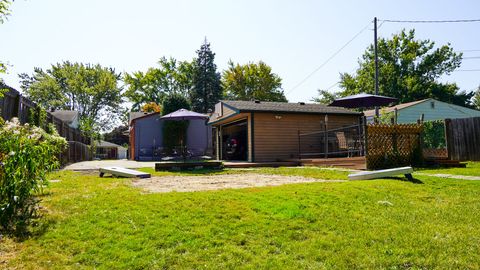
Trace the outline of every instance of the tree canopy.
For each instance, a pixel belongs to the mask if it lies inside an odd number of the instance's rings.
[[[473,106],[478,110],[480,110],[480,85],[475,92],[475,94],[473,100]]]
[[[113,68],[106,68],[98,64],[94,65],[79,63],[72,63],[68,61],[62,63],[58,63],[45,70],[38,68],[34,69],[33,75],[24,74],[20,74],[21,82],[21,87],[27,97],[41,106],[47,109],[57,109],[74,110],[78,111],[81,119],[85,123],[90,123],[97,128],[108,128],[108,125],[112,123],[113,118],[119,110],[122,99],[121,88],[117,85],[121,74],[117,74]]]
[[[200,49],[195,52],[197,52],[197,56],[194,61],[193,72],[193,87],[191,90],[189,95],[193,111],[205,113],[214,109],[215,104],[221,99],[222,95],[221,81],[220,79],[221,75],[217,71],[217,67],[214,61],[215,55],[210,48],[210,43],[205,40]]]
[[[172,94],[165,97],[165,98],[162,104],[162,115],[165,115],[176,111],[183,108],[184,109],[190,110],[191,106],[189,102],[184,96],[177,94]]]
[[[192,81],[193,65],[191,62],[183,61],[178,61],[171,57],[169,58],[163,57],[158,61],[159,67],[157,68],[150,68],[144,73],[140,71],[129,74],[125,74],[124,81],[127,87],[125,94],[126,97],[133,103],[132,110],[139,110],[144,103],[154,102],[160,105],[168,94],[178,94],[186,97],[188,95],[188,91],[192,88]]]
[[[416,39],[414,30],[403,30],[398,34],[393,35],[390,39],[382,38],[378,39],[379,90],[379,94],[396,98],[402,103],[429,98],[434,98],[438,100],[464,106],[470,106],[471,93],[461,92],[455,83],[442,83],[438,81],[443,75],[448,75],[461,65],[462,53],[456,53],[449,44],[436,47],[434,41]],[[374,93],[374,75],[375,71],[374,58],[374,48],[371,44],[366,50],[360,60],[358,69],[353,74],[345,73],[340,74],[340,86],[342,90],[338,93],[341,97],[361,93]]]
[[[272,101],[287,102],[287,100],[282,89],[282,80],[277,74],[273,73],[271,67],[261,61],[257,63],[248,63],[244,65],[235,64],[230,60],[228,69],[224,71],[222,81],[222,83],[227,99],[244,100],[251,100]]]

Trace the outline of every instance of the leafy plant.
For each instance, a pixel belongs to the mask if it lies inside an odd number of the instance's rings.
[[[440,120],[436,121],[432,121],[424,122],[423,137],[423,142],[424,148],[434,148],[436,149],[441,148],[445,148],[446,146],[445,129],[445,124],[443,120]]]
[[[65,149],[66,143],[65,139],[59,136],[55,129],[50,135],[42,129],[28,124],[21,125],[17,119],[13,118],[11,122],[7,121],[0,129],[0,224],[0,231],[13,232],[21,233],[25,231],[30,222],[37,214],[37,209],[38,199],[35,198],[35,194],[41,192],[43,186],[47,184],[46,174],[59,167],[59,163],[56,155]]]
[[[174,148],[186,143],[186,132],[188,128],[189,122],[187,121],[165,121],[163,128],[163,144],[169,154]],[[165,115],[183,108],[184,109],[190,109],[190,105],[187,99],[179,94],[173,94],[166,97],[162,105],[163,109],[163,115]]]

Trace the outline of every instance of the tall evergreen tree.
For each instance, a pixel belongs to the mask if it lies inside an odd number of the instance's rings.
[[[197,50],[197,58],[195,59],[193,73],[193,87],[190,92],[190,100],[194,111],[205,113],[214,108],[214,105],[219,101],[222,96],[222,89],[220,80],[221,76],[219,72],[217,72],[217,68],[214,62],[215,53],[212,52],[210,48],[210,42],[209,44],[206,39],[199,50]]]

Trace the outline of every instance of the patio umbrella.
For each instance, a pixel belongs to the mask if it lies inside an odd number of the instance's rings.
[[[370,94],[362,93],[361,94],[353,95],[337,99],[332,102],[329,106],[333,106],[349,108],[361,108],[379,106],[385,106],[397,100],[396,98]]]
[[[208,119],[207,115],[191,111],[184,109],[180,109],[176,111],[163,116],[159,119],[166,120],[175,120],[173,121],[187,120]]]

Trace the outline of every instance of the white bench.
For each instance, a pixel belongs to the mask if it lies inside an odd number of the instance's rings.
[[[406,178],[410,179],[408,180],[413,180],[412,174],[413,172],[413,168],[411,167],[398,167],[400,168],[384,169],[385,170],[369,171],[361,172],[348,175],[349,180],[361,180],[376,179],[391,176],[399,175],[404,174]]]
[[[152,176],[148,173],[146,173],[134,170],[124,168],[120,167],[104,167],[99,169],[100,175],[98,176],[103,177],[105,173],[115,176],[119,177],[138,178],[149,178]]]

